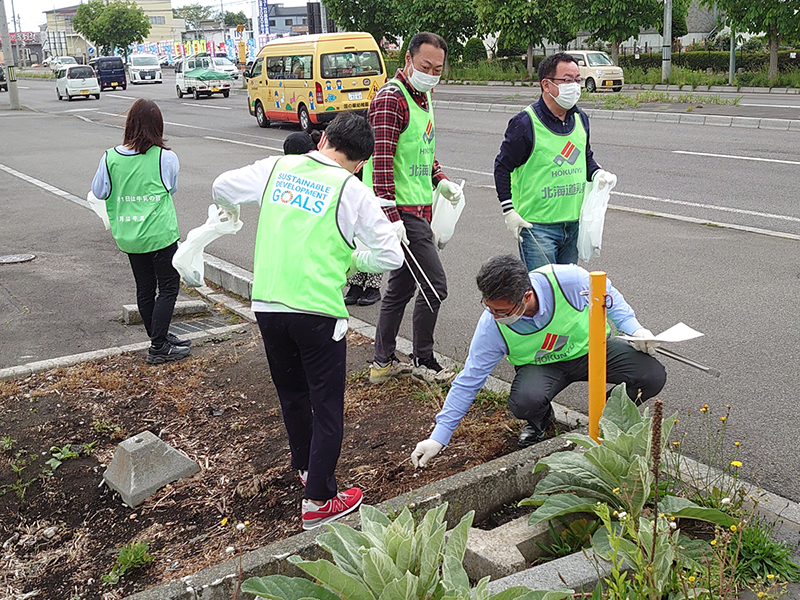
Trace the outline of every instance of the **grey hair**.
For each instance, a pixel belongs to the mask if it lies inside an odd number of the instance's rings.
[[[490,259],[481,266],[476,278],[477,286],[485,300],[505,300],[516,303],[520,301],[524,295],[531,287],[528,269],[520,259],[511,255],[500,255]]]

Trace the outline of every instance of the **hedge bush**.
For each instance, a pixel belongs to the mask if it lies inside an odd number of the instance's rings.
[[[487,54],[486,49],[483,43],[479,38],[473,37],[468,40],[465,45],[463,55],[463,62],[475,62],[485,60],[487,59]]]
[[[702,71],[710,68],[716,72],[726,72],[729,67],[729,51],[693,51],[693,52],[672,53],[672,65]],[[638,67],[644,70],[661,67],[662,58],[660,53],[641,54],[638,60],[633,54],[623,55],[619,57],[620,66],[624,68]],[[748,71],[756,71],[769,67],[769,53],[743,53],[736,51],[736,68]],[[778,51],[778,70],[787,70],[800,67],[800,51],[796,51],[796,58],[790,58],[790,51]]]

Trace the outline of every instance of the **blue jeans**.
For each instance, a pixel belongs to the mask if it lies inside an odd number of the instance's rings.
[[[521,233],[522,241],[519,245],[520,257],[530,271],[547,264],[577,264],[578,260],[577,242],[579,221],[569,221],[560,223],[546,224],[533,223],[531,229],[523,229]]]

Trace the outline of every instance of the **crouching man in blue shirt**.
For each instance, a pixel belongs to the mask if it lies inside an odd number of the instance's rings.
[[[445,446],[489,376],[504,356],[515,366],[516,372],[508,399],[509,408],[516,417],[527,421],[519,438],[519,446],[525,447],[544,439],[548,427],[554,418],[551,402],[555,396],[573,382],[588,380],[588,310],[590,278],[588,271],[575,265],[547,265],[530,272],[518,258],[507,255],[492,258],[482,266],[477,276],[477,285],[482,294],[485,308],[474,333],[465,366],[454,381],[429,439],[419,442],[411,456],[414,466],[423,466]],[[661,392],[666,380],[665,368],[653,357],[658,343],[651,341],[628,342],[610,337],[607,344],[607,382],[615,384],[626,383],[629,397],[639,404]],[[607,313],[619,331],[634,337],[652,338],[651,332],[643,328],[622,295],[608,281],[606,290],[614,302]]]

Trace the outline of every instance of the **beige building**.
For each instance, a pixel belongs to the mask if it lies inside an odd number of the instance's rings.
[[[45,51],[51,55],[60,55],[89,56],[89,48],[93,46],[73,29],[72,23],[79,5],[69,7],[44,11],[47,19],[45,34]],[[181,32],[184,28],[176,29],[176,24],[173,19],[171,0],[134,0],[135,4],[143,9],[151,24],[151,29],[146,42],[156,42],[181,38]]]

